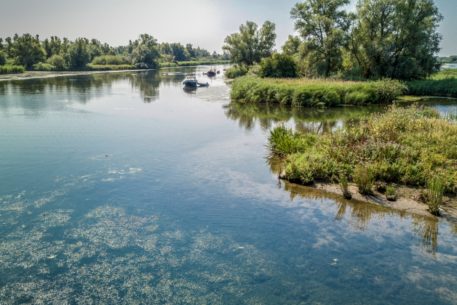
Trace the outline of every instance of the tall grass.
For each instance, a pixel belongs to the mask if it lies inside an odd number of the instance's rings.
[[[128,58],[124,56],[116,55],[101,55],[103,56],[98,56],[93,59],[92,61],[92,65],[125,65],[130,64],[130,62]]]
[[[86,68],[89,70],[94,71],[102,71],[121,70],[128,70],[135,69],[135,66],[129,64],[115,65],[100,65],[88,64]]]
[[[353,175],[355,183],[356,183],[360,193],[364,195],[371,195],[373,192],[374,175],[373,174],[369,167],[366,167],[362,165],[360,165],[355,168]]]
[[[401,82],[390,80],[360,82],[314,79],[281,79],[261,78],[250,76],[246,76],[235,79],[232,86],[231,96],[232,100],[244,103],[277,103],[286,105],[312,107],[322,107],[344,105],[360,105],[390,103],[397,97],[405,92],[406,88]]]
[[[443,181],[441,177],[435,176],[429,181],[428,186],[428,200],[429,210],[433,215],[437,215],[437,217],[440,213],[439,209],[442,204],[443,200],[444,190],[445,192],[445,186]]]
[[[432,75],[428,79],[422,80],[411,81],[407,83],[408,93],[412,95],[425,96],[434,96],[453,97],[457,97],[457,69],[447,69],[449,70],[444,70]]]

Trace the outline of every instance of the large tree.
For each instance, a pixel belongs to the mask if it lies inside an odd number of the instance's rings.
[[[295,21],[295,27],[303,41],[302,55],[304,62],[305,70],[304,72],[310,76],[323,76],[327,77],[340,70],[342,63],[342,48],[345,43],[346,32],[349,26],[349,16],[342,8],[349,3],[349,0],[306,0],[295,5],[291,12],[292,17]]]
[[[442,18],[433,0],[359,0],[357,8],[357,21],[354,27],[350,44],[352,56],[355,63],[361,70],[364,77],[369,78],[379,78],[386,77],[398,79],[412,79],[423,78],[436,70],[439,66],[439,62],[436,56],[441,38],[437,31],[439,23]]]
[[[133,42],[132,61],[137,67],[152,68],[156,68],[158,64],[157,61],[160,55],[158,49],[158,45],[157,41],[153,36],[146,34],[142,34],[139,39]]]
[[[89,46],[88,48],[89,43],[88,39],[84,38],[78,38],[72,43],[68,49],[68,53],[66,54],[68,65],[71,69],[79,70],[80,69],[84,69],[90,61],[91,57],[90,59]]]
[[[230,54],[231,60],[238,64],[251,65],[260,62],[262,58],[268,57],[272,54],[275,43],[276,36],[275,31],[275,24],[267,20],[260,29],[256,23],[248,21],[246,24],[240,26],[239,31],[226,37],[223,49]]]
[[[38,36],[33,36],[29,34],[25,34],[21,36],[16,35],[11,39],[7,39],[8,46],[7,47],[7,51],[10,58],[14,58],[17,64],[23,65],[25,68],[30,69],[32,68],[34,64],[44,60],[45,58],[45,52],[41,45],[40,41]]]

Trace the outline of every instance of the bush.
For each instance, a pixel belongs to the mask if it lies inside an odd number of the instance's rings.
[[[23,66],[13,65],[2,65],[4,66],[0,66],[0,74],[6,74],[21,73],[25,72],[25,68]]]
[[[92,65],[123,65],[130,64],[130,62],[127,57],[122,56],[118,55],[104,55],[96,57],[92,60]]]
[[[135,69],[135,66],[129,64],[119,65],[100,65],[88,64],[87,67],[87,69],[94,71],[102,71],[121,70],[128,70]]]
[[[34,65],[33,66],[33,70],[38,71],[53,71],[57,69],[52,65],[48,63],[43,63],[41,62]]]
[[[283,54],[275,53],[270,57],[262,59],[260,65],[259,76],[263,77],[282,78],[294,78],[298,76],[297,71],[297,66],[295,60],[290,56]]]
[[[246,75],[249,71],[248,67],[247,67],[243,65],[236,65],[229,68],[225,71],[225,76],[228,78],[233,79]]]
[[[396,201],[397,199],[397,192],[395,187],[393,186],[387,186],[385,191],[386,199],[389,201]]]
[[[315,107],[343,105],[352,104],[356,105],[377,104],[389,103],[405,92],[406,88],[401,82],[389,80],[359,82],[327,80],[293,79],[262,78],[251,76],[246,76],[235,79],[232,85],[231,96],[232,100],[244,103],[278,103],[296,106]]]
[[[65,60],[63,56],[59,55],[54,55],[49,58],[48,57],[47,63],[53,66],[56,71],[62,71],[67,69]]]

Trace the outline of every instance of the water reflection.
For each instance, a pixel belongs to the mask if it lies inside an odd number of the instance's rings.
[[[237,121],[239,126],[247,130],[253,129],[257,124],[264,130],[268,130],[278,123],[290,123],[291,127],[299,131],[309,131],[319,133],[326,133],[342,127],[346,123],[350,121],[356,121],[374,112],[383,111],[386,107],[379,106],[357,107],[346,107],[326,109],[319,109],[292,107],[267,104],[252,104],[232,102],[226,106],[225,114],[228,118]]]

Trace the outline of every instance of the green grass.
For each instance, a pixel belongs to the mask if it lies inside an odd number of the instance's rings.
[[[442,204],[443,200],[443,197],[445,189],[445,185],[442,178],[437,176],[435,176],[429,181],[428,186],[428,198],[429,210],[433,215],[437,215],[437,217],[440,213],[439,209]]]
[[[231,95],[232,100],[244,103],[276,103],[286,105],[310,107],[327,107],[343,105],[361,105],[390,103],[405,92],[406,88],[401,82],[390,80],[360,82],[316,79],[282,79],[262,78],[251,76],[245,76],[233,80]]]
[[[100,65],[88,64],[87,67],[88,70],[93,71],[102,71],[121,70],[128,70],[135,69],[135,66],[129,64],[115,65]]]
[[[0,74],[12,74],[21,73],[25,72],[25,68],[23,66],[15,65],[11,65],[7,64],[7,65],[0,66]]]
[[[118,55],[103,55],[101,56],[95,57],[92,61],[93,66],[94,65],[126,65],[130,64],[130,63],[127,57]]]
[[[249,72],[249,68],[247,66],[241,65],[234,65],[226,70],[225,72],[225,76],[230,79],[233,79],[244,76]]]
[[[419,80],[407,82],[408,94],[412,95],[421,96],[432,96],[453,97],[457,97],[457,69],[447,69],[434,74],[427,79],[423,80]]]
[[[273,153],[285,157],[285,177],[289,180],[303,184],[309,184],[317,181],[332,182],[333,177],[340,177],[344,175],[351,181],[355,182],[361,178],[361,169],[365,169],[373,179],[373,182],[378,181],[416,187],[426,187],[436,175],[443,177],[445,191],[453,194],[457,194],[457,123],[439,117],[438,113],[429,108],[420,108],[415,106],[406,108],[392,106],[386,113],[372,115],[358,124],[348,125],[343,129],[330,133],[319,135],[311,133],[295,133],[282,127],[272,130],[270,138],[270,145]]]

